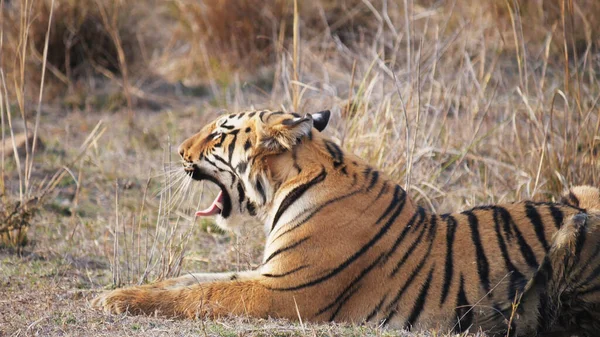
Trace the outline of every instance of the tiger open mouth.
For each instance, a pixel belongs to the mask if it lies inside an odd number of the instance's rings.
[[[203,216],[210,216],[223,213],[222,212],[224,207],[223,204],[223,191],[220,191],[216,198],[210,206],[204,210],[201,211],[197,211],[195,214],[196,217]]]
[[[232,208],[231,198],[224,184],[223,185],[220,181],[213,177],[205,174],[201,172],[197,167],[192,167],[194,168],[190,170],[186,168],[186,171],[190,174],[193,179],[199,181],[203,181],[207,180],[217,185],[220,190],[217,196],[209,207],[203,210],[195,212],[195,216],[200,217],[219,215],[224,218],[226,218],[230,215]]]

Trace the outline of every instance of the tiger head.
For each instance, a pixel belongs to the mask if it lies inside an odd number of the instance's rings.
[[[277,161],[279,166],[284,161],[277,159],[292,155],[297,145],[313,141],[314,132],[313,128],[320,132],[327,126],[330,115],[329,110],[302,116],[295,113],[289,113],[266,111],[250,111],[234,114],[224,115],[205,126],[197,133],[184,141],[178,149],[183,161],[183,170],[196,181],[209,181],[217,185],[221,191],[208,209],[196,212],[196,216],[216,216],[216,224],[222,228],[235,231],[252,218],[264,222],[268,207],[284,179],[276,176],[271,167]]]

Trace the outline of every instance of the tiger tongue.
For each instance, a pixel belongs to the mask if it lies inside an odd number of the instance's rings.
[[[223,206],[222,202],[223,197],[223,193],[221,190],[218,195],[211,205],[206,209],[201,211],[197,211],[195,214],[196,217],[201,216],[210,216],[221,213]]]

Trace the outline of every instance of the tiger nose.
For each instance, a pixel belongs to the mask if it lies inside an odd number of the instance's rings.
[[[191,162],[191,156],[189,153],[189,146],[186,145],[186,143],[184,143],[179,146],[178,151],[182,159],[185,161]]]

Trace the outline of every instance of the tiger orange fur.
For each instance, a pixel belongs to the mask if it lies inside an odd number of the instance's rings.
[[[303,116],[288,113],[267,111],[250,111],[222,116],[185,141],[180,147],[184,170],[196,180],[208,180],[218,185],[223,194],[218,197],[217,224],[235,230],[251,218],[263,222],[267,234],[263,262],[257,270],[238,273],[192,274],[149,285],[119,289],[103,294],[93,301],[93,305],[113,313],[158,314],[171,317],[217,317],[227,315],[246,315],[256,317],[278,317],[319,322],[385,323],[391,327],[459,332],[484,330],[490,335],[529,336],[551,331],[576,331],[587,336],[595,335],[600,327],[600,196],[598,188],[583,186],[571,189],[560,203],[520,202],[476,207],[459,213],[435,214],[416,204],[401,187],[383,174],[321,134],[329,119],[329,111]]]

